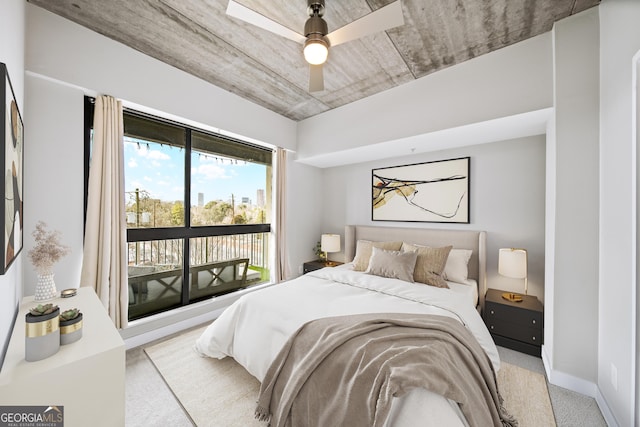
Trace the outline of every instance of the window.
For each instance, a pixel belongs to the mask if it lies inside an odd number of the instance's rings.
[[[272,150],[131,110],[124,110],[124,134],[125,192],[128,256],[129,298],[129,321],[233,291],[269,280],[272,161]],[[87,96],[85,106],[86,138],[85,175],[88,182],[93,100]]]

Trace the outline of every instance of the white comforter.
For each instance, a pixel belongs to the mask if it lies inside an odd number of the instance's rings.
[[[201,355],[216,358],[232,357],[257,379],[262,381],[272,361],[291,334],[306,322],[317,318],[349,314],[372,313],[415,313],[436,314],[456,318],[466,325],[487,353],[497,372],[500,364],[497,349],[477,310],[464,299],[450,290],[375,276],[353,271],[349,264],[340,267],[317,270],[296,279],[245,295],[224,311],[203,333],[196,342],[195,348]],[[460,420],[461,413],[441,396],[419,390],[406,395],[393,411],[396,420],[389,425],[409,425],[418,420],[422,426],[426,418],[416,414],[420,412],[428,414],[437,425],[465,425],[464,420]],[[432,411],[436,406],[443,419],[437,418]],[[431,401],[432,407],[424,403],[425,398]],[[449,424],[454,416],[458,424]]]

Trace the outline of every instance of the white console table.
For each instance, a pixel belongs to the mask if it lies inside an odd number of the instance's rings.
[[[24,298],[19,310],[0,376],[0,405],[11,405],[64,406],[64,426],[71,427],[96,426],[112,427],[125,425],[125,344],[92,288],[79,288],[76,296],[48,301],[58,305],[61,311],[77,307],[83,314],[83,337],[78,341],[60,347],[59,351],[51,357],[35,362],[25,362],[25,313],[36,304],[31,296]]]

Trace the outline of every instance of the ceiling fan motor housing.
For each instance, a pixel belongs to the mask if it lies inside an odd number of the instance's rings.
[[[304,32],[307,37],[311,35],[319,35],[322,37],[326,35],[328,31],[328,27],[326,23],[323,18],[319,17],[310,17],[306,22]]]
[[[308,12],[310,16],[306,23],[305,22],[304,34],[307,39],[305,47],[310,43],[322,43],[327,49],[329,46],[329,40],[325,37],[328,32],[328,27],[326,21],[321,17],[324,13],[324,6],[325,8],[324,0],[308,0]]]

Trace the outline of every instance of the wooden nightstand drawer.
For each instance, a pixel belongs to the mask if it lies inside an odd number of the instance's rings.
[[[514,323],[526,327],[542,329],[543,319],[542,312],[509,306],[489,301],[485,303],[486,317],[489,320],[493,322],[503,322]]]
[[[495,334],[536,345],[542,345],[542,328],[535,328],[523,327],[512,323],[504,322],[494,322],[488,321],[487,324],[490,333]]]
[[[486,295],[483,316],[486,325],[496,344],[540,357],[540,347],[543,343],[543,306],[534,296],[523,296],[523,302],[511,302],[502,298],[502,290],[489,289]]]

